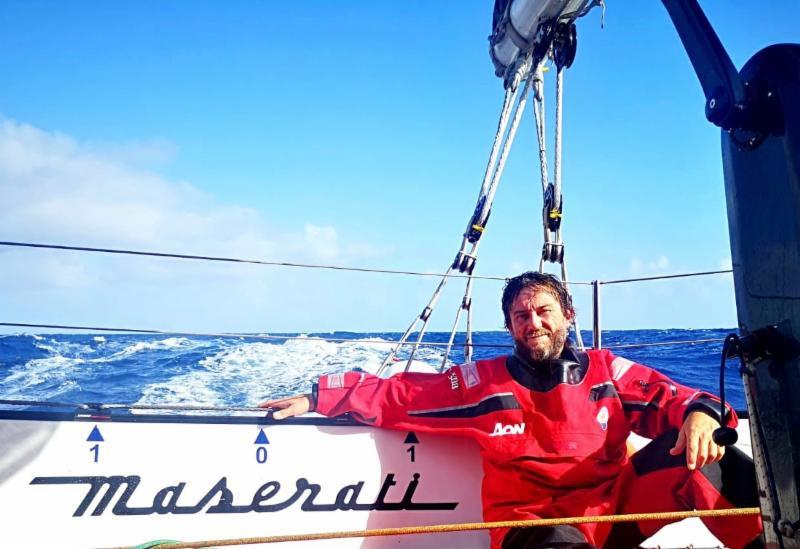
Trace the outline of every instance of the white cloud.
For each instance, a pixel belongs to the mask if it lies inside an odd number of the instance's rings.
[[[663,274],[671,268],[671,264],[669,260],[666,256],[662,255],[654,259],[644,260],[640,258],[635,258],[631,259],[629,267],[630,273],[635,276],[645,276],[659,274]]]
[[[362,242],[342,242],[336,228],[307,222],[292,231],[278,232],[254,208],[225,204],[187,182],[166,178],[155,171],[151,164],[165,161],[177,154],[177,147],[163,140],[117,144],[83,143],[61,133],[47,131],[0,117],[0,240],[22,241],[208,255],[301,262],[346,262],[383,254],[387,251]],[[261,269],[233,268],[228,264],[197,264],[185,269],[186,262],[128,260],[116,257],[4,248],[0,247],[5,268],[0,273],[1,281],[28,288],[43,286],[85,288],[103,281],[118,284],[135,280],[179,283],[187,277],[196,279],[214,277],[220,288],[238,277],[252,277],[260,281],[273,275]]]
[[[331,226],[320,227],[306,222],[304,229],[304,242],[314,253],[317,256],[324,259],[333,259],[339,256],[338,236],[335,228]]]

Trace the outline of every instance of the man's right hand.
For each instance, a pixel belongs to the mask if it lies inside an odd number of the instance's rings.
[[[304,414],[311,410],[311,395],[305,394],[286,398],[262,402],[258,406],[262,408],[266,408],[279,409],[274,412],[272,417],[277,420]]]

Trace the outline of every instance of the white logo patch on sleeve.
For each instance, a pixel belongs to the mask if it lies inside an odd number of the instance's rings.
[[[480,379],[477,368],[476,364],[473,362],[471,362],[460,366],[462,377],[467,388],[472,388],[480,383]]]
[[[619,380],[628,370],[634,363],[631,361],[621,357],[616,357],[611,364],[612,376],[614,380]]]
[[[344,385],[344,374],[338,373],[340,374],[332,374],[327,376],[327,388],[332,389],[342,388]]]

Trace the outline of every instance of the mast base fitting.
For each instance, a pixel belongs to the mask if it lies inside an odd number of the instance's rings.
[[[768,359],[772,361],[771,367],[790,361],[800,356],[800,343],[793,337],[790,324],[788,320],[776,325],[768,326],[753,331],[749,334],[740,338],[738,343],[731,356],[739,356],[747,364],[754,365]]]

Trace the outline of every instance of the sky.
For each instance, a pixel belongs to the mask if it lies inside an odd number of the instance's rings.
[[[442,273],[452,261],[477,198],[504,92],[487,55],[493,3],[475,0],[297,1],[53,2],[7,0],[0,12],[0,240],[127,249]],[[577,58],[565,75],[563,148],[564,234],[570,280],[582,282],[730,268],[730,254],[718,130],[704,120],[702,91],[661,2],[608,2],[602,27],[599,8],[579,21]],[[0,247],[0,321],[222,332],[403,331],[425,305],[437,283],[436,278],[310,270]],[[537,267],[542,243],[541,194],[532,109],[521,124],[481,247],[476,275],[507,276]],[[735,327],[736,319],[731,274],[603,287],[601,321],[606,329]],[[767,44],[800,41],[800,2],[776,0],[760,5],[742,0],[706,0],[701,3],[737,68]],[[502,330],[499,281],[476,281],[473,326],[479,330]],[[464,280],[453,280],[436,309],[431,328],[449,331],[464,290]],[[590,287],[579,285],[573,288],[582,328],[591,327]],[[550,71],[545,101],[552,110],[554,96]]]

